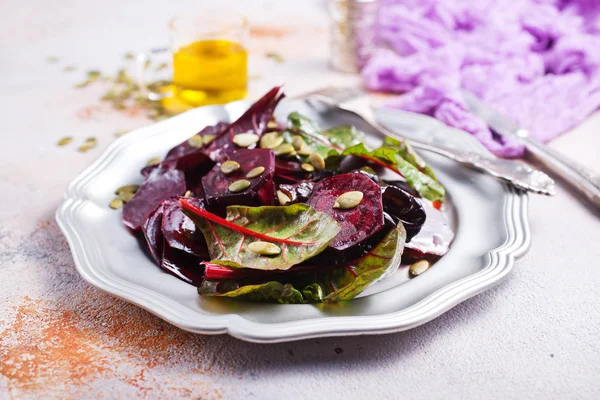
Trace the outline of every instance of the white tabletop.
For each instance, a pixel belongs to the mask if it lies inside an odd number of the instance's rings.
[[[275,345],[250,344],[225,336],[199,336],[176,329],[148,313],[91,287],[77,275],[67,244],[58,230],[53,216],[68,182],[91,163],[112,140],[114,131],[139,127],[151,122],[141,116],[130,118],[97,100],[103,92],[99,85],[80,90],[72,88],[90,68],[112,73],[125,62],[122,54],[164,45],[168,41],[166,24],[171,15],[191,12],[210,1],[128,1],[29,1],[5,0],[0,28],[0,107],[3,117],[0,138],[0,283],[0,398],[248,398],[267,399],[290,398],[410,398],[415,399],[600,398],[600,220],[560,186],[555,198],[530,196],[531,250],[516,265],[513,273],[500,285],[460,305],[430,323],[407,332],[380,336],[315,339]],[[283,81],[291,94],[325,85],[358,83],[357,76],[335,73],[327,67],[327,15],[322,1],[220,1],[213,2],[217,8],[246,12],[252,25],[250,70],[252,98]],[[595,170],[600,170],[600,112],[550,145]],[[98,138],[98,147],[85,154],[77,152],[75,143],[61,149],[54,144],[63,136],[74,136],[79,143],[91,135]],[[263,56],[273,50],[285,57],[282,64]],[[65,65],[76,65],[77,71],[63,72]],[[58,57],[58,63],[47,63],[48,56]]]

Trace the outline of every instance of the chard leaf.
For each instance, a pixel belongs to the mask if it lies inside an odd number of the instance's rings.
[[[361,143],[345,150],[342,155],[350,155],[363,158],[388,168],[404,176],[409,186],[416,190],[425,198],[432,201],[444,199],[445,191],[444,187],[435,179],[421,171],[402,157],[396,148],[386,146],[370,151]]]
[[[274,280],[262,283],[243,284],[244,280],[205,280],[198,290],[199,294],[208,296],[235,297],[252,301],[263,301],[295,304],[302,303],[334,302],[349,300],[355,297],[375,282],[399,266],[404,247],[406,232],[401,222],[397,227],[391,230],[376,247],[363,256],[344,266],[331,269],[314,269],[308,272],[288,272],[269,276],[281,281]]]
[[[292,143],[292,138],[296,135],[301,136],[307,145],[310,147],[311,151],[319,154],[325,159],[330,155],[338,155],[344,149],[331,142],[327,136],[323,135],[319,127],[310,119],[296,112],[292,112],[288,117],[292,129],[282,132],[282,136],[287,143]],[[305,155],[303,159],[307,158]]]
[[[340,148],[345,149],[360,143],[363,143],[365,140],[364,134],[353,126],[339,126],[327,130],[323,132],[323,135],[327,137],[332,144]]]
[[[288,206],[265,206],[261,207],[233,206],[227,207],[227,218],[223,219],[197,206],[185,199],[180,199],[184,211],[202,232],[206,240],[211,258],[211,263],[236,268],[249,268],[261,270],[285,270],[323,251],[341,229],[339,223],[327,214],[317,211],[308,205],[299,203]],[[273,243],[281,249],[281,253],[273,256],[261,255],[250,250],[247,246],[256,241]]]
[[[342,268],[336,268],[331,271],[327,278],[326,285],[320,285],[324,288],[330,288],[329,292],[323,300],[327,302],[332,302],[352,299],[362,292],[369,286],[384,276],[390,271],[399,266],[404,247],[406,236],[406,231],[401,222],[397,227],[391,230],[382,240],[378,245],[366,254]]]
[[[387,147],[392,147],[397,149],[400,156],[414,166],[421,172],[427,175],[436,180],[437,179],[432,168],[417,154],[409,143],[390,137],[386,137],[384,140],[383,145]]]
[[[240,286],[233,281],[207,281],[205,280],[198,289],[200,295],[239,298],[251,301],[260,302],[278,302],[284,304],[297,304],[306,303],[302,293],[296,289],[290,284],[285,284],[275,281],[259,284],[255,284]]]

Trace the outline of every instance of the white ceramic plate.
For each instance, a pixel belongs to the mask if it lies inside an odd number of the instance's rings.
[[[108,208],[114,189],[122,185],[141,181],[140,169],[149,158],[165,155],[168,149],[189,137],[205,126],[224,120],[235,120],[250,104],[243,101],[221,106],[203,107],[135,131],[115,141],[94,164],[76,178],[67,188],[64,202],[58,210],[56,218],[69,243],[78,272],[90,283],[105,291],[139,306],[183,329],[198,333],[209,334],[227,333],[240,339],[256,342],[277,342],[325,336],[376,334],[406,330],[429,321],[461,302],[497,284],[511,271],[515,258],[525,253],[530,241],[527,219],[527,196],[500,182],[437,155],[423,154],[447,189],[449,196],[446,213],[456,233],[456,238],[449,252],[427,272],[409,281],[406,268],[370,287],[355,300],[331,305],[288,305],[249,303],[235,300],[199,297],[195,288],[162,271],[141,251],[136,240],[121,224],[121,212]],[[441,135],[475,151],[486,151],[467,134],[450,129],[432,119],[412,114],[394,112],[379,115],[386,125],[400,128],[411,135]],[[282,101],[276,113],[282,119],[292,110],[298,110],[318,120],[324,127],[350,123],[364,129],[359,122],[346,114],[317,115],[299,101]]]

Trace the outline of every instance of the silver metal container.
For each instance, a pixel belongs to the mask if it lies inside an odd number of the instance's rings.
[[[331,38],[330,65],[335,69],[343,72],[358,73],[374,49],[375,43],[375,27],[378,4],[378,0],[329,0],[328,9],[332,20],[331,25]]]

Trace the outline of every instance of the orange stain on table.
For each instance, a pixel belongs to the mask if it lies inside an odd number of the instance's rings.
[[[78,394],[86,393],[95,380],[117,381],[141,397],[151,393],[160,397],[199,396],[204,399],[221,399],[220,390],[202,379],[203,375],[211,377],[214,371],[197,366],[203,346],[197,341],[197,336],[169,325],[144,311],[93,289],[89,289],[85,297],[79,301],[59,303],[32,299],[25,297],[22,305],[16,307],[16,318],[0,335],[0,376],[6,377],[11,393],[48,394],[55,390],[63,399],[62,386],[72,388]],[[166,377],[152,372],[156,368],[171,369],[178,366],[180,380],[175,382]]]

